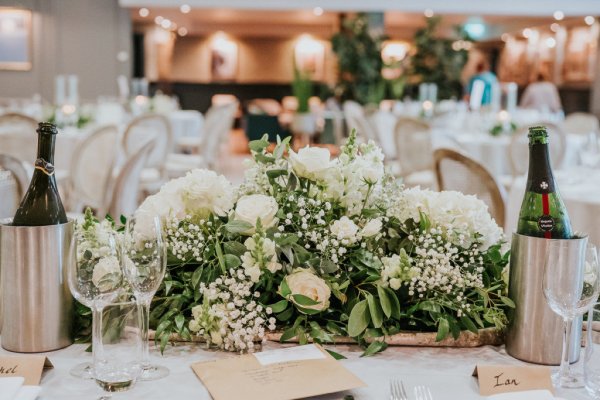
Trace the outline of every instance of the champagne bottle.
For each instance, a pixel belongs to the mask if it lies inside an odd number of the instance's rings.
[[[48,123],[40,123],[37,130],[38,138],[37,158],[34,171],[33,176],[28,189],[22,200],[13,220],[13,225],[20,226],[39,226],[61,224],[67,222],[66,214],[59,195],[54,174],[54,161],[55,139],[58,132],[55,125]]]
[[[529,167],[526,190],[520,212],[517,233],[528,236],[540,237],[550,239],[568,239],[572,237],[572,231],[570,222],[567,212],[556,185],[551,168],[548,147],[548,134],[545,126],[529,127]]]

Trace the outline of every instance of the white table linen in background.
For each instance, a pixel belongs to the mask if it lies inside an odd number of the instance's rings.
[[[506,354],[503,348],[487,346],[473,349],[445,348],[393,347],[373,357],[360,358],[362,351],[356,346],[338,345],[330,348],[345,355],[348,359],[340,362],[368,385],[364,388],[314,398],[319,400],[340,399],[349,393],[357,400],[389,399],[389,379],[401,379],[411,394],[415,385],[428,385],[431,389],[434,400],[464,400],[479,399],[477,381],[471,376],[476,364],[504,364],[525,365]],[[162,400],[166,399],[189,400],[209,400],[210,396],[200,381],[191,370],[190,365],[195,362],[228,357],[236,357],[236,354],[205,350],[204,345],[187,343],[168,348],[163,358],[153,349],[150,361],[167,366],[170,370],[170,375],[166,378],[158,381],[140,382],[130,391],[114,397],[132,400]],[[74,378],[69,374],[69,370],[78,363],[91,360],[91,354],[85,352],[86,345],[74,345],[65,349],[44,354],[51,360],[55,368],[46,372],[41,381],[42,390],[40,400],[69,400],[92,399],[99,397],[101,390],[93,381]],[[583,389],[559,391],[560,396],[570,400],[590,399]],[[265,346],[266,350],[284,347],[280,344],[268,342]],[[0,355],[10,354],[0,348]]]
[[[17,188],[17,184],[11,173],[0,169],[0,219],[7,218],[12,218],[18,207],[20,200],[18,197]]]
[[[178,143],[181,138],[196,138],[201,139],[203,131],[204,119],[203,115],[199,111],[193,110],[179,110],[168,113],[167,116],[171,125],[174,143]]]
[[[555,177],[560,193],[568,212],[573,230],[589,235],[590,242],[600,246],[600,171],[581,167],[558,171],[555,171]],[[507,214],[505,231],[510,241],[510,235],[516,230],[519,213],[525,190],[526,177],[520,177],[514,182],[510,192],[507,204]]]

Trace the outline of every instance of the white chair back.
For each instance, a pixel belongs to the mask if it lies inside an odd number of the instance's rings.
[[[0,116],[0,152],[11,155],[22,161],[32,164],[35,160],[37,155],[37,135],[36,131],[38,124],[34,118],[24,114],[11,112]]]
[[[489,171],[479,163],[463,154],[454,150],[444,148],[435,150],[434,155],[435,171],[439,190],[452,190],[476,196],[483,201],[487,205],[491,215],[499,226],[504,226],[505,220],[505,211],[506,193],[504,189]]]
[[[358,103],[354,101],[346,101],[343,105],[343,111],[346,121],[347,128],[349,133],[354,129],[356,129],[357,136],[367,140],[377,140],[374,127],[368,119],[364,108]]]
[[[96,209],[102,207],[109,191],[109,183],[111,179],[118,148],[119,131],[117,125],[107,125],[98,128],[80,143],[73,155],[71,163],[71,190],[70,194],[72,206],[70,212],[80,212],[82,206],[89,206]]]
[[[238,103],[234,102],[219,106],[212,106],[207,112],[205,118],[203,147],[201,150],[203,158],[209,167],[214,167],[215,162],[219,152],[220,144],[227,139],[234,123],[235,117],[238,107]]]
[[[122,215],[129,215],[134,213],[139,204],[138,197],[140,182],[140,177],[143,169],[155,146],[153,141],[146,141],[126,162],[121,169],[115,181],[111,196],[106,208],[108,212],[113,218],[117,219]]]
[[[598,119],[595,115],[588,113],[579,112],[575,112],[568,115],[565,119],[562,126],[566,134],[577,134],[586,135],[594,132],[598,132],[599,128],[599,123]]]
[[[155,145],[152,151],[148,157],[146,167],[159,169],[163,174],[165,164],[167,157],[173,146],[173,136],[169,120],[164,115],[154,114],[145,114],[132,120],[127,127],[123,136],[123,148],[127,156],[130,156],[137,152],[149,138],[153,138]]]
[[[13,217],[29,184],[29,176],[22,162],[16,158],[5,154],[0,154],[0,218],[6,218]]]
[[[431,170],[433,163],[433,152],[431,127],[426,122],[411,118],[399,118],[395,126],[394,133],[397,157],[400,164],[402,176],[406,176],[412,173],[425,170]]]
[[[508,149],[511,168],[513,178],[526,174],[529,165],[528,128],[529,127],[525,126],[518,129],[513,133],[510,144]],[[541,122],[535,124],[531,124],[531,126],[543,125],[547,127],[549,138],[549,144],[550,156],[552,167],[556,169],[560,168],[566,153],[566,136],[563,130],[553,123]]]

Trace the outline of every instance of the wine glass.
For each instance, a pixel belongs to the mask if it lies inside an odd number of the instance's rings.
[[[597,300],[600,288],[600,270],[597,251],[596,247],[582,239],[579,245],[569,240],[554,240],[550,242],[545,261],[543,284],[543,291],[550,308],[563,318],[564,324],[563,347],[560,368],[552,374],[552,379],[556,387],[571,388],[583,387],[583,377],[571,369],[570,353],[573,321],[577,317],[585,313]]]
[[[76,260],[68,270],[68,284],[71,292],[75,299],[92,310],[92,337],[93,341],[92,356],[94,360],[101,350],[95,343],[101,337],[101,315],[103,307],[114,300],[119,295],[122,284],[122,273],[116,241],[114,233],[99,224],[78,226],[75,236]],[[70,372],[73,376],[85,379],[94,379],[92,363],[87,362],[76,365]]]
[[[149,353],[149,338],[148,340],[150,306],[153,297],[162,282],[166,269],[166,246],[163,234],[160,218],[152,215],[141,214],[132,216],[127,222],[122,244],[122,258],[124,274],[132,289],[135,297],[142,310],[142,371],[139,380],[155,380],[165,377],[170,373],[167,367],[150,364]]]
[[[135,384],[140,373],[141,339],[141,319],[139,313],[141,309],[134,300],[130,300],[112,303],[104,307],[101,318],[103,335],[96,344],[102,349],[102,357],[96,357],[94,361],[94,377],[96,382],[105,393],[99,400],[111,399],[112,393],[130,390]]]

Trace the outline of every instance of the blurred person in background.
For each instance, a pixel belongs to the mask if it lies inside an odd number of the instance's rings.
[[[521,100],[520,105],[522,108],[535,109],[544,112],[549,112],[556,113],[562,111],[562,105],[556,85],[548,79],[548,74],[542,71],[537,74],[537,80],[528,85],[523,94]]]
[[[469,80],[467,88],[467,93],[465,96],[465,100],[468,102],[470,99],[474,83],[477,81],[483,82],[484,87],[481,101],[481,105],[489,105],[492,100],[492,89],[498,81],[496,75],[490,71],[489,63],[484,59],[482,59],[476,63],[475,73]]]

